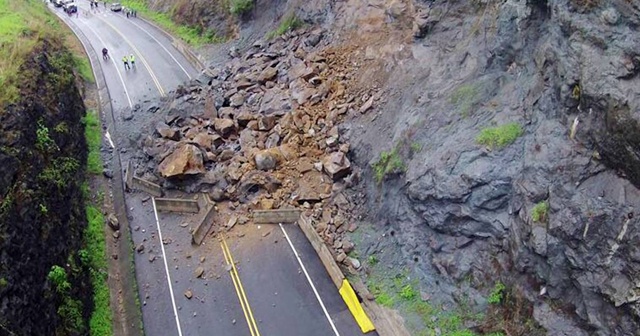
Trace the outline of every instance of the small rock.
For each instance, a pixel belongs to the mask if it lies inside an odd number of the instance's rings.
[[[103,170],[103,174],[106,178],[110,179],[113,178],[114,174],[113,176],[113,171],[110,169],[105,169]]]
[[[348,256],[346,260],[348,264],[349,265],[356,269],[356,270],[360,268],[361,264],[360,261],[355,258],[349,257]]]
[[[336,261],[339,263],[342,263],[347,257],[347,255],[343,252],[339,253],[336,257]]]
[[[204,272],[205,271],[203,267],[200,266],[199,268],[198,266],[194,272],[194,276],[197,278],[201,278],[203,276]]]
[[[235,326],[236,322],[236,319],[233,319],[232,321],[232,325],[233,323]]]
[[[619,14],[618,12],[615,8],[611,7],[602,12],[601,16],[603,20],[607,23],[611,25],[616,25],[619,19]]]
[[[272,67],[267,67],[262,71],[258,77],[258,81],[262,83],[269,81],[275,77],[276,77],[277,73],[277,69],[276,69]]]
[[[214,121],[214,127],[216,131],[220,133],[224,138],[234,131],[235,127],[233,120],[229,119],[217,118]]]
[[[119,222],[115,214],[111,213],[107,216],[107,220],[109,227],[115,231],[119,230],[120,226]]]
[[[201,256],[199,260],[200,260],[200,263],[204,263],[205,259],[205,256]]]
[[[189,223],[185,222],[183,223],[182,224],[181,222],[180,227],[184,227],[182,228],[189,226]]]
[[[114,253],[113,255],[112,253],[112,257],[115,261],[116,260],[118,259],[118,255]]]
[[[191,290],[188,290],[184,292],[184,294],[187,299],[191,299],[193,296],[193,294]]]
[[[366,113],[372,106],[373,104],[374,97],[372,96],[360,107],[359,112],[362,114]]]
[[[229,102],[230,100],[230,106],[235,107],[239,107],[244,104],[245,100],[245,97],[243,93],[242,92],[238,92],[230,97]]]
[[[119,230],[115,230],[117,231],[113,232],[112,236],[116,239],[118,239],[119,238],[121,234]]]
[[[227,224],[227,228],[229,229],[233,228],[236,224],[238,220],[238,217],[236,215],[232,215],[229,220]]]
[[[154,255],[150,255],[148,259],[150,261],[148,262],[153,262],[156,258],[156,256]]]
[[[313,166],[317,171],[321,172],[323,167],[323,166],[322,162],[317,162],[313,164]]]
[[[420,297],[422,301],[428,301],[430,299],[430,295],[428,293],[421,291],[420,292]]]
[[[150,200],[150,196],[145,196],[141,199],[142,203],[145,203]]]
[[[272,231],[268,231],[264,233],[263,232],[262,237],[267,237],[271,232]]]
[[[357,230],[358,226],[355,222],[353,222],[349,225],[348,230],[349,232],[353,232]]]
[[[257,153],[254,158],[256,165],[257,169],[263,170],[265,171],[270,170],[276,168],[278,162],[278,158],[274,150],[264,150]]]
[[[143,245],[142,243],[138,245],[136,249],[136,250],[138,253],[142,253],[143,252],[145,248],[144,243]]]

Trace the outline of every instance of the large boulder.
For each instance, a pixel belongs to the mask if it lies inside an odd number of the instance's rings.
[[[163,160],[157,168],[163,177],[169,177],[200,174],[205,172],[203,155],[200,149],[194,145],[182,143],[176,147],[172,153]]]

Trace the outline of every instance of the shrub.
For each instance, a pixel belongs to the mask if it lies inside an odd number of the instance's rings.
[[[280,36],[290,30],[294,30],[302,26],[303,22],[297,18],[294,14],[292,14],[285,17],[281,22],[277,29],[268,33],[266,36],[267,39],[271,39],[275,37]]]
[[[515,123],[509,123],[500,126],[487,128],[483,129],[477,137],[476,141],[480,144],[487,146],[492,149],[495,148],[501,148],[506,146],[512,143],[519,137],[523,134],[522,128],[519,124]]]
[[[242,15],[252,10],[254,5],[253,0],[231,0],[230,7],[230,12],[233,14],[238,15]]]
[[[85,127],[85,136],[88,148],[87,165],[87,171],[94,174],[99,174],[102,170],[102,163],[100,155],[100,149],[102,138],[102,134],[100,126],[100,122],[96,110],[88,110],[83,120],[83,123]]]
[[[547,201],[544,201],[537,203],[533,208],[531,212],[531,217],[534,222],[546,222],[547,220],[547,215],[549,208],[548,202]]]
[[[417,297],[417,293],[415,289],[410,285],[409,284],[402,287],[402,288],[399,294],[401,298],[405,299],[406,300],[412,300]]]
[[[406,169],[405,165],[397,150],[395,149],[388,152],[382,152],[379,157],[378,161],[373,164],[374,176],[378,183],[382,182],[385,177],[390,174],[402,172]]]
[[[66,293],[71,287],[70,283],[68,282],[66,270],[60,266],[54,265],[48,274],[47,279],[52,283],[58,293]]]
[[[387,293],[383,292],[384,293],[379,293],[376,297],[375,301],[379,304],[386,307],[390,308],[392,307],[394,302],[392,297]]]
[[[504,284],[500,282],[497,282],[494,287],[489,296],[487,300],[489,304],[500,304],[502,301],[504,293],[505,288],[506,288]]]
[[[50,136],[48,127],[44,123],[42,119],[37,122],[36,137],[36,148],[41,151],[46,152],[53,150],[57,150],[58,148],[54,140]]]

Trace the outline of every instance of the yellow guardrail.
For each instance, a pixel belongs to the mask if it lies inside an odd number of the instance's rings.
[[[351,313],[358,324],[362,332],[365,333],[375,330],[375,327],[371,321],[362,307],[353,289],[348,280],[344,279],[340,288],[339,292]]]

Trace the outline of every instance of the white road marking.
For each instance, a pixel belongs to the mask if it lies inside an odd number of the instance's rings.
[[[118,66],[113,58],[114,57],[109,57],[109,58],[113,64],[124,89],[129,105],[130,108],[133,108],[133,105],[130,96],[126,87],[126,85],[120,72]],[[102,40],[100,36],[90,25],[86,24],[85,24],[88,29],[95,35],[102,44],[102,45],[106,46],[107,44]],[[84,18],[79,20],[84,22]]]
[[[108,130],[105,132],[105,136],[109,143],[111,147],[111,148],[115,148],[114,144],[111,138],[109,131]]]
[[[182,336],[182,333],[179,319],[173,290],[169,272],[168,267],[167,259],[164,246],[158,215],[156,207],[155,197],[152,198],[153,204],[153,208],[157,226],[158,234],[160,241],[160,245],[163,257],[164,265],[172,303],[175,318],[179,336]]]
[[[282,224],[279,224],[280,227],[293,252],[307,279],[317,299],[320,304],[323,311],[336,336],[340,336],[340,335],[322,300],[304,265],[301,260],[297,251],[293,245],[291,241]]]
[[[129,22],[136,26],[143,31],[148,35],[155,41],[156,41],[159,46],[165,50],[165,51],[175,62],[182,70],[187,76],[191,81],[192,78],[186,70],[171,53],[164,45],[153,36],[145,29],[142,27],[138,25],[133,21]]]

